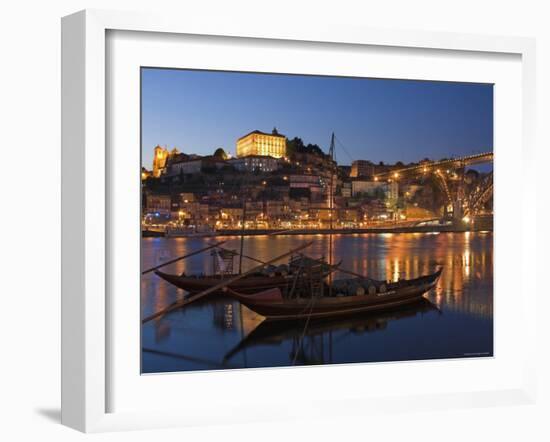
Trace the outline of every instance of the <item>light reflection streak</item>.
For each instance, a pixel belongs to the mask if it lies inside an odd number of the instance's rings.
[[[333,263],[342,260],[342,267],[377,279],[396,280],[403,277],[412,278],[433,272],[438,265],[444,265],[444,270],[436,288],[427,296],[440,308],[461,311],[485,317],[493,317],[493,284],[492,234],[469,233],[437,234],[383,234],[333,235]],[[305,235],[285,235],[279,236],[245,237],[244,241],[245,253],[260,259],[266,260],[275,255],[284,253],[294,246],[313,237]],[[143,313],[158,310],[182,296],[181,292],[152,274],[147,274],[141,281]],[[176,238],[150,241],[144,238],[143,257],[143,269],[152,264],[160,247],[170,251],[170,258],[180,256],[202,247],[210,240],[201,238]],[[173,273],[210,273],[212,269],[210,254],[202,254],[188,260],[180,261],[166,269]],[[329,241],[326,235],[316,235],[312,246],[307,249],[308,256],[329,258]],[[230,237],[226,246],[234,249],[238,248],[239,237]],[[243,270],[250,268],[256,264],[243,259]],[[335,273],[335,279],[347,276]]]

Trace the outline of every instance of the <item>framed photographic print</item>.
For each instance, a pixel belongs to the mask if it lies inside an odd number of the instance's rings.
[[[461,407],[533,401],[534,384],[532,347],[534,282],[524,264],[536,243],[522,222],[534,216],[533,194],[510,175],[530,166],[534,85],[533,42],[528,39],[335,28],[328,33],[307,26],[302,30],[174,20],[137,14],[85,11],[63,19],[63,422],[84,432],[325,415],[333,402],[341,413],[363,414],[382,409]],[[512,222],[522,226],[507,234]]]
[[[142,373],[179,371],[492,356],[493,352],[493,84],[307,75],[185,70],[143,67],[141,71],[142,237]],[[165,133],[172,141],[169,148],[154,141]],[[343,141],[329,127],[345,131],[349,140]],[[272,121],[276,127],[266,132],[256,129]],[[177,139],[196,148],[172,147]]]

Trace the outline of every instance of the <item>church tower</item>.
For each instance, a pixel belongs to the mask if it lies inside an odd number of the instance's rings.
[[[154,148],[153,167],[153,177],[159,177],[162,173],[166,165],[169,153],[167,149],[158,145]]]

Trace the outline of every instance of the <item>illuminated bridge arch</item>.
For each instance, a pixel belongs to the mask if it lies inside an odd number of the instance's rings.
[[[398,181],[422,177],[433,176],[436,183],[440,186],[446,197],[446,205],[452,207],[453,217],[460,218],[464,216],[474,216],[479,213],[492,196],[493,186],[493,176],[492,172],[483,177],[483,178],[474,189],[467,192],[464,183],[464,174],[466,166],[493,162],[494,156],[493,152],[485,152],[472,155],[436,161],[425,161],[413,166],[385,171],[374,175],[375,181]]]

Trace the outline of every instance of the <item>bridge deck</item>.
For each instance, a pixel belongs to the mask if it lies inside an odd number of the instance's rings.
[[[449,169],[471,165],[492,162],[494,157],[493,152],[486,152],[484,153],[476,154],[463,157],[427,162],[410,167],[400,169],[396,169],[386,172],[373,175],[377,179],[385,179],[393,177],[396,173],[399,177],[424,174],[438,168],[445,169]]]

